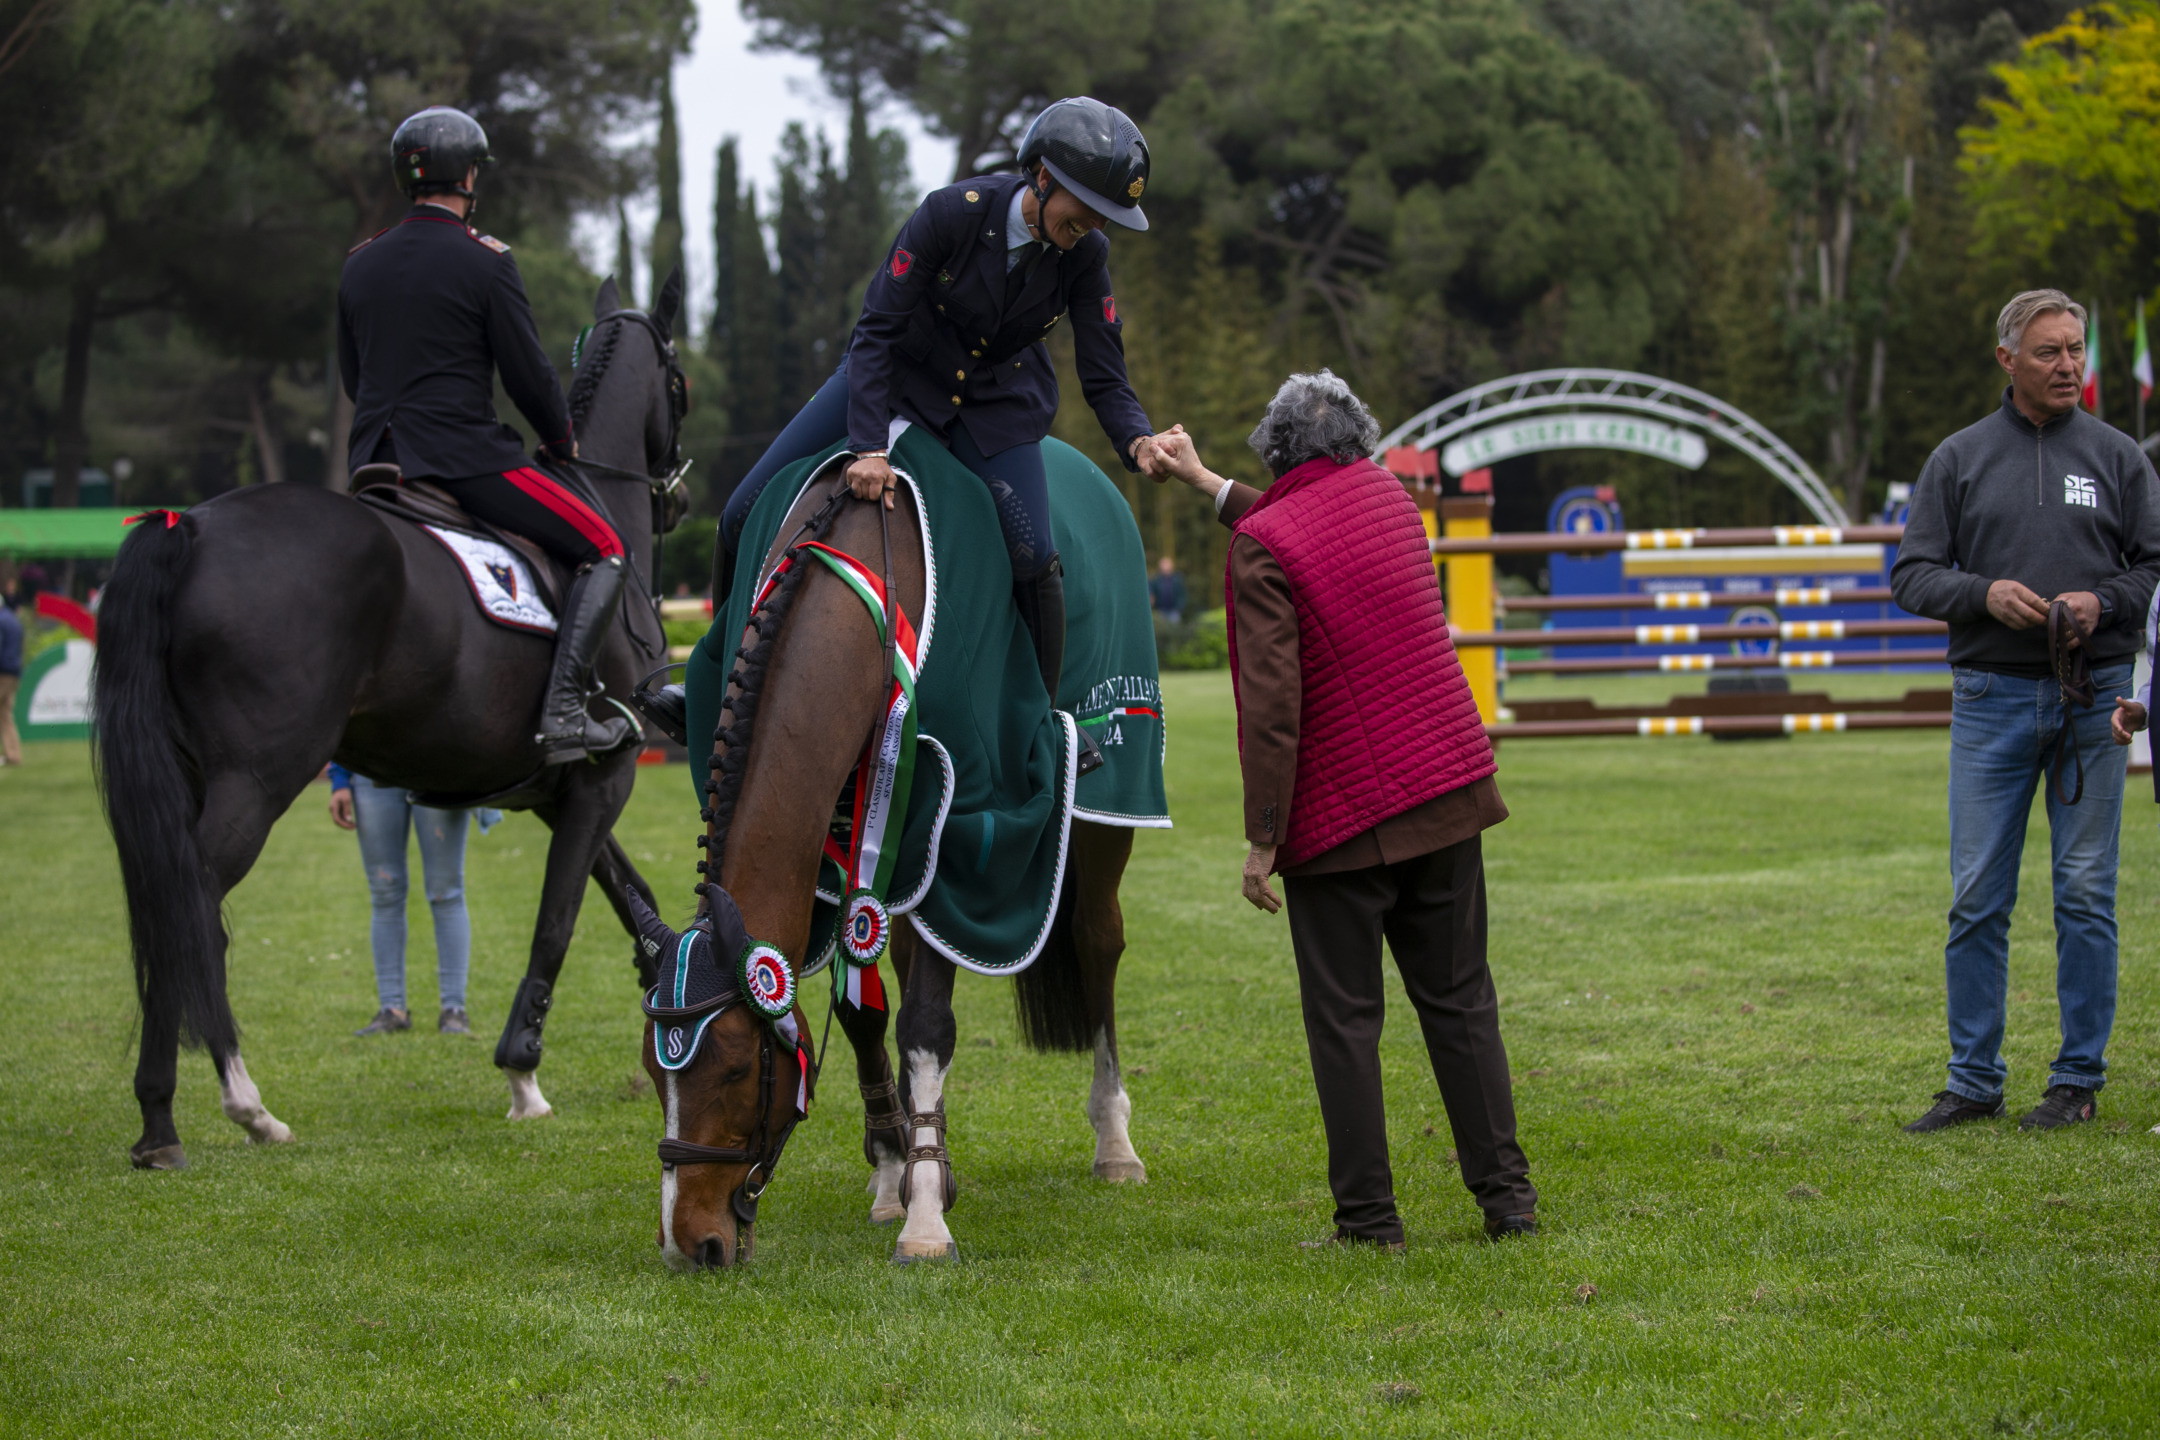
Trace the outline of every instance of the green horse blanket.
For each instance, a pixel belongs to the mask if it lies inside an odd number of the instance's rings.
[[[892,915],[905,914],[923,939],[958,964],[981,973],[1016,974],[1038,956],[1057,914],[1072,819],[1127,827],[1168,828],[1162,768],[1166,738],[1143,548],[1130,508],[1109,478],[1072,446],[1044,441],[1055,540],[1065,568],[1068,640],[1056,707],[1043,688],[1031,641],[1011,599],[1012,575],[987,487],[926,431],[910,427],[893,443],[891,464],[914,494],[923,525],[929,600],[914,621],[920,644],[915,694],[918,749],[899,857],[884,899]],[[732,653],[748,619],[759,565],[746,563],[687,667],[690,735],[713,735]],[[840,444],[776,475],[748,517],[738,554],[763,557],[804,488]],[[810,956],[792,957],[805,977],[831,963],[844,875],[829,857],[822,868]],[[1095,738],[1107,763],[1076,780],[1079,727]],[[695,758],[691,777],[701,802],[707,760]]]

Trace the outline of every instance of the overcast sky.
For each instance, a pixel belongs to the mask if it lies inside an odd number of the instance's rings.
[[[819,80],[814,62],[794,55],[752,52],[752,31],[731,0],[701,0],[694,53],[677,67],[674,79],[682,141],[685,223],[693,314],[700,333],[711,307],[712,223],[716,153],[723,137],[737,136],[742,174],[757,183],[761,215],[769,218],[775,163],[783,130],[790,121],[801,121],[814,133],[821,125],[837,146],[844,145],[848,114]],[[948,179],[954,160],[954,145],[926,134],[912,113],[895,108],[874,118],[874,127],[897,127],[909,140],[911,169],[918,189],[926,190]],[[611,268],[614,254],[611,228],[584,236],[598,269]],[[639,236],[649,236],[651,210],[632,214]],[[648,300],[649,279],[640,275],[639,295]]]

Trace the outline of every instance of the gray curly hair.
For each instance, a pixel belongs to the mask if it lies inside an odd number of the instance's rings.
[[[1265,416],[1248,437],[1248,444],[1277,478],[1310,460],[1323,456],[1345,463],[1370,455],[1380,436],[1380,425],[1344,381],[1325,369],[1317,373],[1297,373],[1285,380],[1270,403]]]

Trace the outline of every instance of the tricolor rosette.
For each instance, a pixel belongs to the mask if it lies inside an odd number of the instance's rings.
[[[777,946],[753,941],[744,951],[741,960],[744,990],[748,1003],[769,1018],[776,1019],[789,1013],[795,1004],[796,985],[794,973],[785,955]]]
[[[890,931],[890,915],[881,901],[868,889],[857,889],[849,894],[845,902],[839,932],[842,952],[850,964],[865,966],[876,963],[886,950]]]

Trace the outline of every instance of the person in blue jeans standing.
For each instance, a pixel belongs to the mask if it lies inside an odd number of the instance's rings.
[[[334,764],[330,766],[331,819],[342,828],[357,830],[372,901],[371,944],[379,1002],[378,1014],[355,1035],[383,1034],[411,1028],[405,985],[406,907],[408,891],[407,836],[417,831],[425,887],[433,918],[438,961],[439,1032],[469,1036],[466,995],[470,948],[470,923],[464,899],[463,863],[469,811],[437,809],[411,804],[408,790],[381,785]],[[483,832],[501,817],[498,811],[480,811]]]
[[[2003,1058],[2010,927],[2034,786],[2046,784],[2051,847],[2061,1041],[2042,1101],[2019,1121],[2022,1129],[2048,1129],[2094,1119],[2117,998],[2116,862],[2128,755],[2112,737],[2119,701],[2129,696],[2139,631],[2160,576],[2160,502],[2151,465],[2132,438],[2081,409],[2086,313],[2059,290],[2036,290],[2014,296],[1999,315],[1997,360],[2011,379],[1996,413],[1944,441],[1922,470],[1891,579],[1901,608],[1949,623],[1954,695],[1949,793],[1952,900],[1945,958],[1950,1055],[1947,1086],[1906,1130],[1921,1134],[2006,1113]],[[2067,706],[2051,661],[2047,619],[2056,601],[2067,607],[2083,639],[2095,697],[2091,706]],[[2047,774],[2061,745],[2072,804]]]

